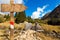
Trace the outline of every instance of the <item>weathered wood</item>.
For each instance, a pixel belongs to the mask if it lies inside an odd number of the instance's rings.
[[[13,5],[6,4],[2,4],[1,7],[2,10],[0,11],[5,12],[21,12],[25,10],[27,8],[23,5],[21,4],[11,4]]]
[[[10,32],[10,40],[14,40],[14,29],[11,29]]]
[[[13,30],[10,26],[10,40],[14,40],[14,28]],[[14,13],[13,15],[14,12],[10,12],[10,23],[11,21],[14,22],[14,15],[13,17]]]
[[[10,0],[10,4],[14,4],[14,0]]]

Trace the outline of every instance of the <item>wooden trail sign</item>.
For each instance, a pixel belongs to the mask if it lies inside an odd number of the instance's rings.
[[[14,0],[10,0],[10,4],[1,4],[1,11],[4,12],[10,12],[10,29],[11,27],[10,32],[10,40],[14,40],[14,14],[12,13],[17,12],[21,12],[27,9],[26,8],[24,5],[20,4],[14,4]]]
[[[21,12],[25,10],[27,8],[23,5],[21,4],[11,4],[13,5],[6,4],[2,4],[1,7],[2,10],[0,11],[5,12]]]

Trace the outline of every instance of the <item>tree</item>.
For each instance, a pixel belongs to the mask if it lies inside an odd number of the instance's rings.
[[[28,22],[34,23],[34,20],[29,16],[26,18]]]
[[[4,16],[0,14],[0,23],[4,22],[5,20],[4,21]]]
[[[18,15],[18,13],[16,12],[14,17],[15,19]]]
[[[21,23],[25,21],[26,19],[25,11],[23,12],[16,12],[15,17],[16,18],[15,22],[17,23]]]
[[[6,21],[10,20],[10,16],[9,15],[10,14],[4,16],[5,19],[6,17]]]
[[[0,17],[0,23],[4,22],[4,18]]]
[[[51,25],[60,25],[60,19],[56,18],[51,18],[50,21],[49,19],[47,23]]]

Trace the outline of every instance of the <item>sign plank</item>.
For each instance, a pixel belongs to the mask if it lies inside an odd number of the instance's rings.
[[[7,4],[1,4],[1,11],[4,12],[20,12],[25,10],[26,8],[24,5],[20,4],[11,4],[13,5]]]
[[[2,4],[1,7],[1,12],[10,12],[11,7],[9,6],[11,5],[6,4]]]

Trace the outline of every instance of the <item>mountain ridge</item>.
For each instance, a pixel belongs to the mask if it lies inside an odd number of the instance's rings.
[[[48,13],[41,18],[43,20],[50,18],[50,19],[53,18],[60,18],[60,5],[58,5],[53,11]]]

